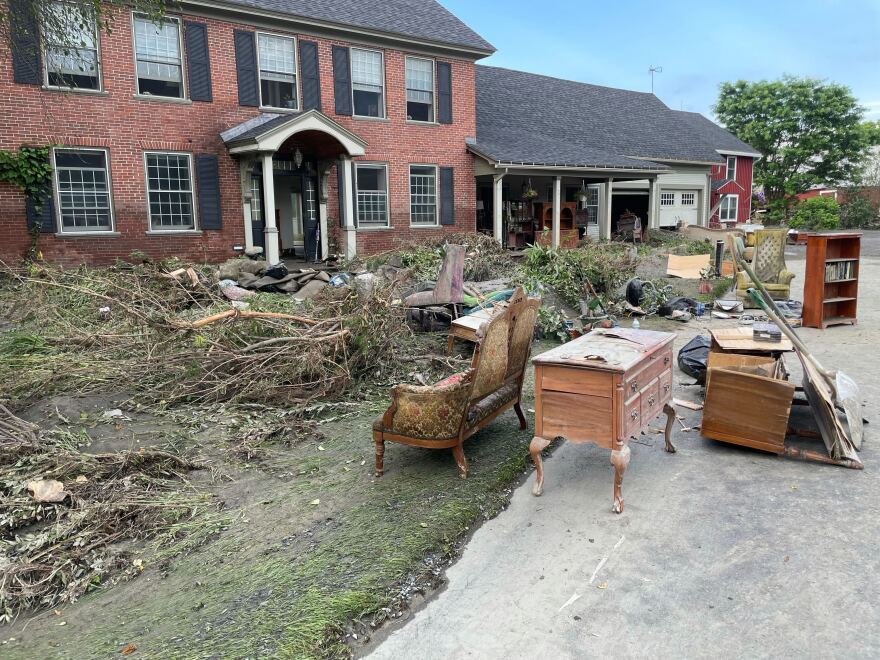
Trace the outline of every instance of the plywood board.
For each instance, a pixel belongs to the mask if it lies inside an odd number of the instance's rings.
[[[669,254],[666,274],[671,277],[676,277],[686,279],[700,279],[702,271],[708,268],[710,263],[710,255],[702,255],[682,256]]]
[[[712,330],[713,350],[730,351],[750,351],[760,353],[783,352],[789,352],[793,350],[792,342],[784,336],[780,342],[762,342],[753,340],[753,332],[750,326]]]

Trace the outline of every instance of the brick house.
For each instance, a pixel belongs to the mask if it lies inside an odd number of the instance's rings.
[[[32,239],[27,227],[40,226],[39,247],[47,259],[68,263],[107,263],[139,249],[156,257],[175,255],[200,261],[218,261],[260,244],[272,263],[282,254],[322,258],[333,252],[374,252],[391,246],[397,240],[475,229],[474,171],[465,141],[475,135],[474,62],[494,52],[487,42],[434,1],[389,0],[367,6],[352,0],[314,0],[308,3],[278,3],[271,0],[242,0],[222,3],[184,2],[161,24],[133,12],[117,10],[111,32],[83,31],[78,63],[53,48],[50,34],[35,40],[35,29],[15,32],[12,46],[0,45],[0,111],[3,116],[0,149],[52,145],[53,192],[38,216],[15,187],[0,183],[0,258],[13,261],[24,253]]]

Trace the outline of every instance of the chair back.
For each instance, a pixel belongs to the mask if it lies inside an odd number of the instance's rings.
[[[538,310],[541,303],[540,299],[529,299],[522,288],[518,286],[510,300],[507,310],[509,321],[509,325],[507,378],[521,375],[525,369],[534,336],[534,331]]]
[[[473,377],[473,387],[471,395],[472,400],[481,398],[502,386],[506,378],[508,366],[509,315],[507,310],[499,310],[477,330],[477,343],[472,361]]]
[[[433,300],[434,304],[462,303],[463,298],[463,275],[465,256],[465,247],[461,245],[447,244],[445,248],[445,254],[434,290]]]
[[[784,255],[787,233],[785,229],[765,229],[755,231],[755,254],[753,260],[752,267],[759,280],[765,283],[778,283],[780,274],[786,267]]]

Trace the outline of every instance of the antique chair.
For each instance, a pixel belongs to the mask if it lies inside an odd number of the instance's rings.
[[[751,262],[752,267],[755,273],[765,286],[773,299],[786,300],[790,297],[790,284],[795,275],[786,268],[784,253],[786,243],[787,233],[786,229],[756,230],[755,237],[754,253]],[[736,297],[743,302],[744,307],[754,308],[756,306],[751,300],[747,291],[753,284],[747,274],[741,269],[737,267],[736,278]]]
[[[527,298],[521,289],[517,289],[506,308],[498,310],[477,332],[477,341],[470,369],[447,378],[431,386],[398,385],[391,390],[392,404],[373,424],[373,436],[376,447],[376,476],[381,477],[384,471],[384,453],[386,441],[436,449],[451,448],[461,477],[466,479],[468,466],[463,450],[463,442],[507,409],[513,407],[519,419],[521,430],[527,427],[520,403],[523,379],[531,347],[540,300]]]

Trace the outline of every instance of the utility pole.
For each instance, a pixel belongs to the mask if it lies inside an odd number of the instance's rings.
[[[656,66],[651,65],[649,68],[649,72],[651,80],[651,93],[654,94],[654,73],[663,73],[663,66]]]

